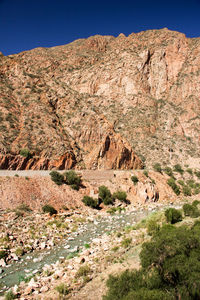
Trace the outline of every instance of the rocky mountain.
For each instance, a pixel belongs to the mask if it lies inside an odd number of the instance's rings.
[[[55,167],[59,169],[71,168],[104,169],[123,169],[140,168],[145,164],[149,166],[156,162],[166,165],[182,163],[198,167],[200,113],[200,38],[186,38],[184,34],[165,29],[153,30],[137,33],[133,33],[127,37],[121,34],[117,37],[107,36],[96,36],[77,40],[67,45],[50,48],[39,48],[13,55],[6,56],[0,55],[0,169],[50,169]]]

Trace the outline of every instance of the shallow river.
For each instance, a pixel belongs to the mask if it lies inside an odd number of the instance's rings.
[[[108,234],[111,232],[116,231],[122,229],[127,226],[133,225],[145,217],[153,211],[146,210],[140,210],[136,212],[122,212],[121,214],[112,216],[108,216],[99,220],[97,220],[91,223],[86,223],[79,226],[78,232],[72,232],[66,240],[62,240],[62,243],[56,246],[51,250],[36,251],[32,253],[24,255],[22,259],[9,265],[5,268],[3,268],[3,272],[0,276],[0,294],[2,294],[5,290],[14,285],[19,283],[19,281],[26,277],[30,276],[40,271],[45,264],[50,264],[54,263],[60,259],[65,258],[71,253],[76,252],[78,246],[80,249],[87,243],[91,243],[93,239],[101,236],[106,233]]]

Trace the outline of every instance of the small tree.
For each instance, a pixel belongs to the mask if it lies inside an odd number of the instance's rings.
[[[51,180],[53,181],[58,185],[62,185],[64,182],[64,176],[58,172],[56,171],[52,171],[50,172]]]

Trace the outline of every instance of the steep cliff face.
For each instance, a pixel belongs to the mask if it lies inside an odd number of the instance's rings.
[[[200,38],[189,39],[180,33],[163,29],[130,34],[127,38],[122,33],[116,38],[109,36],[96,36],[85,39],[81,39],[67,45],[50,48],[39,48],[6,57],[0,54],[0,148],[1,152],[0,167],[13,168],[49,168],[119,168],[124,169],[141,167],[142,163],[136,154],[146,159],[146,164],[150,165],[156,161],[168,164],[187,162],[196,166],[198,162],[200,111]],[[22,148],[29,149],[33,158],[27,162],[17,156]]]

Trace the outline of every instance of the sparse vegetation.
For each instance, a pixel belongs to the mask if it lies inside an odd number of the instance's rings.
[[[148,171],[146,170],[144,170],[143,173],[147,178],[148,176]]]
[[[75,276],[78,278],[80,277],[84,277],[88,275],[92,272],[90,267],[87,265],[83,265],[85,266],[81,266],[77,272]]]
[[[4,250],[0,250],[0,259],[8,257],[7,256],[7,252]]]
[[[128,248],[131,244],[132,240],[132,238],[124,238],[121,243],[121,244],[124,248]]]
[[[49,213],[51,215],[57,214],[57,211],[53,206],[49,205],[45,205],[42,207],[42,211],[45,213]]]
[[[172,169],[170,167],[166,167],[164,170],[164,171],[168,176],[173,177],[174,177]]]
[[[61,295],[68,295],[69,294],[69,290],[68,286],[63,283],[59,284],[61,285],[56,286],[55,290]]]
[[[17,298],[17,295],[14,294],[12,290],[9,290],[9,291],[5,293],[5,300],[12,300]]]

